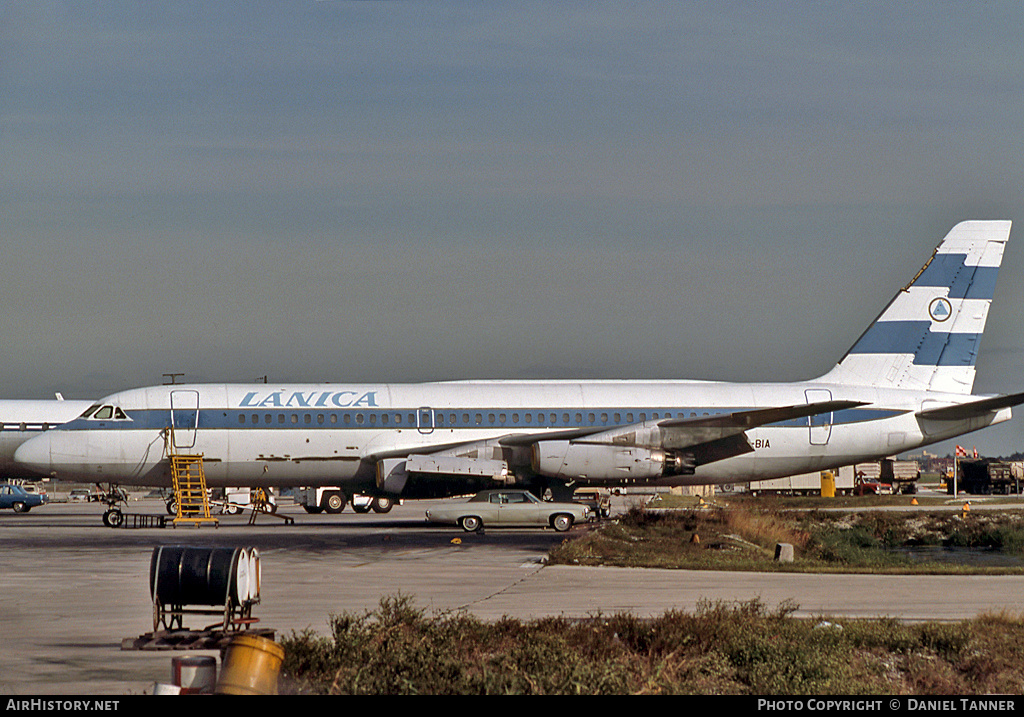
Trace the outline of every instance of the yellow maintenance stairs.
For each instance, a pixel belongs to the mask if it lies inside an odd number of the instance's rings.
[[[174,447],[173,428],[169,428],[168,433],[167,449],[170,460],[173,487],[176,506],[176,516],[172,521],[175,526],[181,523],[190,523],[198,527],[205,524],[219,525],[219,518],[211,517],[209,495],[203,470],[203,454],[178,454]]]

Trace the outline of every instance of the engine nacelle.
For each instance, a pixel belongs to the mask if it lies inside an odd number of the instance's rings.
[[[602,481],[627,481],[650,480],[672,475],[693,474],[694,464],[692,456],[656,448],[621,445],[576,443],[568,441],[541,441],[533,445],[532,460],[533,470],[542,475],[567,481],[579,480]]]

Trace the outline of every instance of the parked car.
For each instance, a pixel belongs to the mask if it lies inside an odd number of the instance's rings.
[[[589,521],[591,512],[589,507],[576,503],[563,503],[542,501],[527,490],[517,489],[490,489],[479,493],[467,501],[434,507],[426,511],[427,520],[431,522],[458,525],[468,532],[478,531],[485,525],[510,525],[550,527],[560,532],[568,531],[574,523]]]
[[[96,502],[100,499],[99,494],[87,489],[72,489],[69,493],[68,498],[69,502]]]
[[[0,509],[12,509],[17,513],[23,513],[27,512],[32,508],[43,504],[47,501],[45,495],[26,492],[21,486],[5,483],[0,485]]]

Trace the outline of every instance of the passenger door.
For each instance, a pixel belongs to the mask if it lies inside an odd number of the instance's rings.
[[[199,395],[197,391],[187,390],[177,390],[171,392],[171,423],[173,427],[173,448],[178,449],[194,448],[199,410]]]

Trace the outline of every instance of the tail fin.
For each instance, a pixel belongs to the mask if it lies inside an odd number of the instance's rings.
[[[970,394],[973,386],[978,348],[994,293],[997,273],[1011,226],[1011,221],[965,221],[954,226],[922,269],[906,287],[900,291],[833,370],[821,378],[823,382],[925,390]]]

